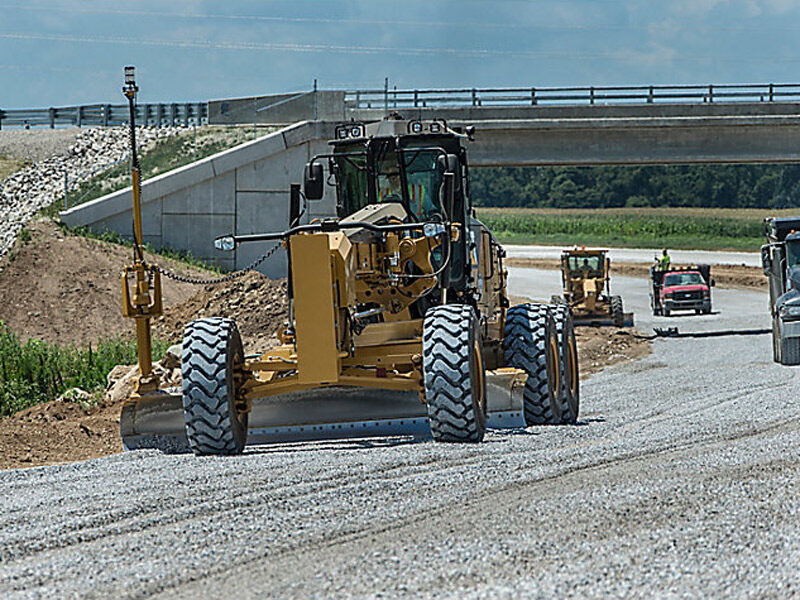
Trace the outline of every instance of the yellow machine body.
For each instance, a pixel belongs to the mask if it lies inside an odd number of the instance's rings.
[[[262,353],[258,358],[245,360],[240,369],[240,410],[249,412],[249,443],[352,436],[421,433],[427,432],[427,416],[422,379],[422,318],[411,318],[408,305],[437,282],[436,277],[421,277],[408,284],[401,276],[410,260],[424,273],[434,271],[430,263],[431,251],[442,243],[442,236],[386,234],[383,239],[340,231],[320,233],[299,233],[288,238],[286,247],[291,257],[292,309],[296,327],[293,335],[280,331],[281,344]],[[500,250],[487,228],[476,222],[471,229],[479,241],[470,259],[478,267],[482,286],[481,311],[490,317],[483,321],[483,360],[487,368],[487,401],[490,427],[524,426],[522,396],[526,375],[520,370],[502,367],[502,338],[506,301],[506,275]],[[183,427],[180,392],[172,390],[130,400],[123,409],[121,428],[125,447],[168,447],[165,438],[180,439]],[[352,307],[369,302],[379,305],[381,319],[361,318]],[[392,205],[383,205],[371,218],[384,220]],[[456,238],[459,230],[454,226],[449,235]]]

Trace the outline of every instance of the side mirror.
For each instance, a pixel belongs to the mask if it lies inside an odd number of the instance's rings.
[[[311,162],[306,165],[304,172],[304,194],[308,200],[318,200],[323,197],[324,187],[324,181],[323,168],[321,164],[316,162]]]
[[[762,267],[764,275],[770,276],[772,271],[772,262],[770,254],[770,245],[765,245],[761,247],[761,253]]]
[[[712,277],[710,280],[709,286],[712,287],[716,286],[715,285],[715,281]]]
[[[445,173],[451,173],[454,175],[455,191],[460,191],[461,174],[460,163],[458,156],[454,154],[447,154],[445,155],[439,155],[437,161],[440,169]]]

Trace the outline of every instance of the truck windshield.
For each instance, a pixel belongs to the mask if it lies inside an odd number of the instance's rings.
[[[667,275],[664,279],[664,286],[673,286],[690,285],[703,284],[704,282],[701,275],[695,272],[690,272],[688,273],[676,273]]]
[[[800,238],[795,240],[786,240],[786,250],[787,268],[800,264]]]

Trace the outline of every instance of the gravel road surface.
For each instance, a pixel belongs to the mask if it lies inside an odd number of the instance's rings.
[[[760,254],[756,252],[725,252],[690,250],[675,250],[670,249],[669,253],[674,264],[727,264],[760,267],[761,263]],[[511,245],[504,245],[509,257],[520,258],[559,258],[565,246]],[[609,256],[612,261],[625,262],[652,262],[654,255],[660,255],[660,249],[614,248],[609,248]]]
[[[657,340],[648,359],[614,366],[584,382],[579,425],[491,433],[483,445],[446,445],[399,439],[257,447],[236,458],[199,458],[140,451],[77,464],[0,473],[0,598],[100,597],[219,598],[342,598],[783,597],[800,594],[800,404],[796,400],[799,372],[771,364],[769,336],[732,336],[719,338]],[[767,326],[765,294],[751,291],[715,290],[716,315],[653,320],[647,314],[645,281],[614,279],[642,329],[662,320],[686,330]],[[546,298],[557,288],[557,273],[512,269],[511,292]]]

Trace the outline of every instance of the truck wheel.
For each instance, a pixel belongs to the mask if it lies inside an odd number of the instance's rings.
[[[662,311],[663,316],[668,317],[670,317],[671,313],[670,309],[666,308],[663,308]]]
[[[612,318],[613,324],[617,327],[624,327],[624,317],[623,302],[621,296],[612,296],[610,302]]]
[[[235,371],[243,361],[244,356],[241,339],[235,321],[221,318],[207,318],[190,322],[184,329],[182,356],[182,392],[186,434],[191,449],[197,455],[232,455],[242,453],[246,441],[248,414],[237,410],[236,404]]]
[[[479,442],[483,439],[486,427],[486,384],[482,342],[478,322],[473,309],[467,305],[445,305],[432,308],[426,314],[423,327],[423,378],[431,432],[433,440],[445,442]]]
[[[577,420],[579,412],[579,376],[577,347],[571,311],[567,305],[560,304],[552,307],[551,309],[556,327],[556,332],[560,347],[560,376],[561,388],[559,392],[559,398],[561,409],[561,422],[567,424],[574,424]]]
[[[559,397],[560,383],[560,362],[559,341],[556,335],[556,326],[548,305],[523,304],[512,307],[507,311],[504,335],[504,357],[507,365],[525,371],[528,375],[523,391],[523,401],[526,425],[545,424],[560,424],[562,417]]]
[[[782,337],[780,340],[781,364],[787,366],[793,366],[800,365],[800,338],[786,338]]]

